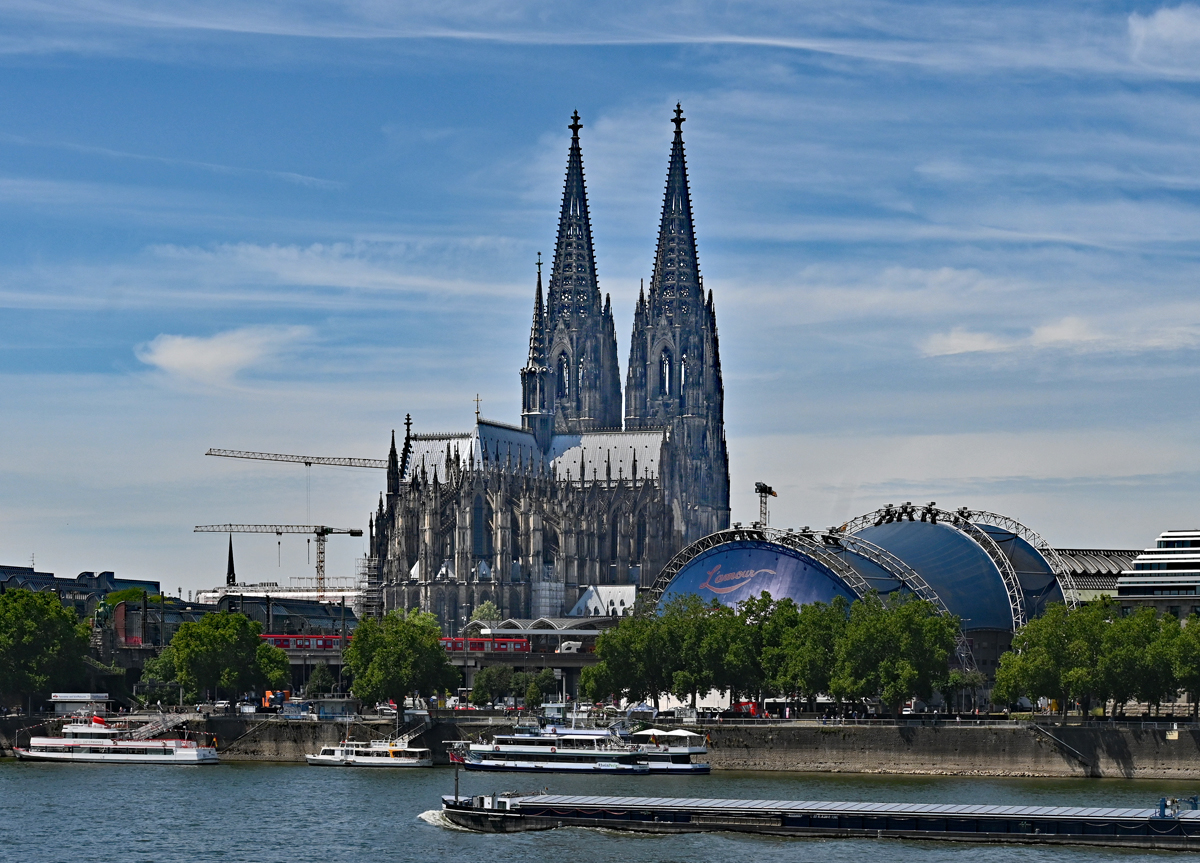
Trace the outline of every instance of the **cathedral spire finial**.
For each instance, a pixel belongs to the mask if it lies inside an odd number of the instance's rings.
[[[582,127],[580,120],[580,116],[577,110],[574,110],[572,117],[572,123],[567,126],[572,132],[572,137],[574,141],[577,141],[579,137],[579,131]]]
[[[397,495],[399,490],[401,471],[396,445],[395,434],[395,430],[392,430],[391,441],[389,453],[387,461],[387,490],[389,496]]]
[[[676,129],[675,130],[677,135],[681,136],[682,124],[686,121],[681,108],[681,103],[677,102],[675,112],[675,116],[672,121],[675,125]]]

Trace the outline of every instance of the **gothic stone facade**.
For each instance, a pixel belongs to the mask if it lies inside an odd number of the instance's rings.
[[[385,494],[371,520],[371,543],[385,608],[418,608],[435,613],[449,632],[459,632],[474,607],[490,599],[507,618],[562,617],[590,584],[650,584],[663,565],[686,544],[729,525],[729,483],[718,338],[712,292],[705,294],[698,265],[682,134],[683,115],[678,106],[652,279],[637,300],[623,405],[610,298],[599,291],[579,138],[579,116],[574,115],[557,241],[545,302],[539,262],[527,364],[521,371],[522,414],[520,427],[476,418],[475,428],[459,434],[414,434],[409,420],[399,452],[393,434]]]

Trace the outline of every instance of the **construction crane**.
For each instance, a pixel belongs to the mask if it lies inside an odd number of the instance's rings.
[[[344,457],[328,457],[240,451],[211,448],[204,454],[208,456],[287,462],[303,464],[308,468],[314,464],[361,468],[386,469],[388,461],[381,459],[373,459]]]
[[[284,462],[306,465],[306,518],[311,520],[311,468],[313,464],[356,468],[387,469],[387,460],[346,457],[329,457],[241,451],[210,448],[205,455],[232,458]]]
[[[769,524],[768,497],[777,497],[778,495],[771,486],[761,482],[755,482],[755,493],[759,496],[760,502],[760,517],[757,525],[762,528],[766,528]]]
[[[362,537],[364,532],[360,529],[341,529],[318,525],[280,525],[225,524],[221,525],[203,525],[194,527],[194,532],[243,533],[272,533],[278,536],[285,534],[312,534],[316,539],[316,572],[318,599],[323,598],[325,583],[325,543],[328,536],[336,534]]]

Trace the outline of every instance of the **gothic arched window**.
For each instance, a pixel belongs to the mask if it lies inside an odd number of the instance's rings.
[[[647,533],[647,524],[645,514],[646,513],[642,512],[637,515],[635,535],[635,559],[640,562],[644,556]]]
[[[482,558],[485,554],[485,523],[484,504],[481,496],[475,495],[472,511],[472,552],[474,556]]]
[[[664,349],[660,355],[659,370],[659,396],[669,396],[671,393],[671,370],[672,358],[669,350]]]
[[[608,557],[609,561],[614,563],[618,560],[619,538],[619,518],[615,513],[610,524]]]
[[[681,354],[680,363],[680,384],[679,389],[681,394],[684,392],[687,384],[689,368],[689,354],[685,351]]]
[[[565,398],[569,396],[570,386],[569,380],[570,374],[570,364],[565,354],[560,354],[557,363],[557,374],[556,372],[557,386],[556,397],[561,398]]]

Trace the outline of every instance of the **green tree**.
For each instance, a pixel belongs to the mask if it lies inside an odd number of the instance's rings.
[[[314,667],[309,679],[305,690],[307,695],[324,694],[332,691],[336,682],[326,663],[320,662]]]
[[[579,687],[580,695],[584,700],[596,703],[607,701],[617,693],[620,687],[612,678],[607,666],[603,662],[586,667],[581,670]]]
[[[986,676],[978,670],[970,671],[964,671],[960,669],[953,669],[949,675],[943,693],[950,696],[946,701],[951,704],[954,712],[962,709],[959,699],[964,692],[969,690],[973,693],[986,684]]]
[[[206,614],[198,621],[187,621],[181,624],[170,644],[176,670],[176,678],[193,698],[210,689],[214,694],[236,696],[267,681],[269,676],[278,680],[280,656],[286,664],[286,653],[260,640],[261,624],[239,613],[220,612]]]
[[[156,656],[146,660],[143,665],[141,680],[145,682],[156,681],[165,684],[172,684],[177,682],[177,675],[175,651],[169,644]]]
[[[1011,703],[1023,696],[1033,699],[1045,698],[1057,701],[1064,715],[1072,701],[1098,699],[1103,703],[1110,695],[1118,700],[1123,696],[1112,687],[1124,687],[1128,682],[1128,674],[1124,667],[1127,657],[1105,656],[1115,643],[1110,635],[1107,649],[1105,639],[1117,618],[1114,604],[1105,597],[1071,610],[1061,604],[1051,604],[1042,616],[1029,621],[1014,634],[1012,649],[1001,656],[993,695],[999,700]]]
[[[892,595],[885,601],[873,593],[852,603],[845,631],[837,646],[837,662],[830,686],[836,696],[856,699],[877,695],[897,716],[905,701],[912,697],[929,698],[934,690],[944,688],[949,675],[949,658],[953,653],[959,628],[958,618],[940,613],[932,603],[907,596]]]
[[[817,695],[831,692],[831,682],[837,660],[837,646],[845,631],[850,605],[844,597],[837,596],[829,603],[812,603],[799,607],[794,625],[784,632],[780,650],[783,660],[774,666],[774,686],[783,693],[808,700],[810,711],[814,709]]]
[[[461,679],[459,673],[450,662],[440,641],[441,630],[434,615],[415,610],[407,611],[397,609],[391,612],[380,621],[369,618],[360,621],[343,659],[354,676],[354,693],[365,701],[399,700],[411,692],[433,693],[456,687]]]
[[[535,681],[531,681],[528,685],[525,691],[525,705],[527,709],[533,709],[541,705],[543,692]]]
[[[657,704],[660,695],[670,690],[675,669],[671,661],[664,627],[659,618],[651,614],[637,614],[621,618],[617,626],[601,634],[597,639],[596,652],[601,670],[592,674],[591,681],[602,681],[618,687],[611,692],[635,702],[651,698]]]
[[[285,651],[270,644],[261,639],[256,651],[256,663],[259,674],[259,681],[265,688],[278,689],[286,687],[291,682],[291,668],[289,658]]]
[[[1200,710],[1200,616],[1193,614],[1187,620],[1173,644],[1173,669],[1176,685],[1186,693],[1191,701],[1193,718]]]
[[[695,705],[698,693],[706,693],[714,686],[716,664],[708,653],[712,646],[710,610],[697,595],[685,595],[674,598],[666,604],[657,623],[665,649],[657,658],[663,669],[661,675],[664,680],[670,675],[670,690],[678,699],[690,699]]]
[[[18,699],[47,692],[54,686],[71,687],[78,685],[84,675],[83,659],[88,647],[88,627],[79,621],[74,611],[64,607],[55,593],[13,589],[0,594],[0,696]]]
[[[479,670],[475,675],[470,699],[472,703],[481,706],[491,703],[510,690],[514,674],[510,666],[489,666]]]
[[[470,620],[497,621],[502,619],[502,614],[498,606],[492,600],[488,600],[475,607],[471,615]]]

